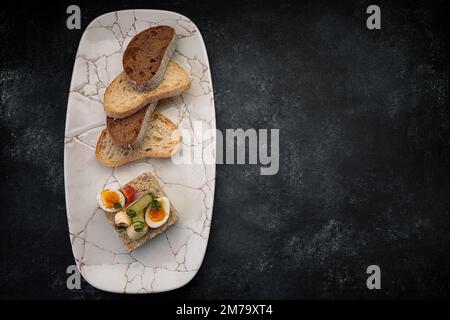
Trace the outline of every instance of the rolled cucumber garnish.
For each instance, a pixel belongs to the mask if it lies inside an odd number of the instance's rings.
[[[144,229],[145,225],[145,223],[139,220],[138,221],[134,221],[132,225],[134,229],[136,232],[140,232]]]
[[[139,214],[142,212],[142,217],[144,212],[144,211],[153,200],[154,198],[154,194],[150,193],[148,193],[144,195],[130,206],[127,210],[127,214],[131,217],[134,218]]]

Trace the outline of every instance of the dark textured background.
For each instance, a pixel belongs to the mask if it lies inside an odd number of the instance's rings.
[[[99,291],[83,282],[81,290],[71,291],[66,288],[66,267],[74,263],[69,240],[64,200],[63,143],[66,107],[74,58],[83,30],[92,19],[106,12],[131,8],[158,8],[176,11],[190,17],[202,32],[209,55],[214,88],[218,128],[280,128],[280,170],[277,176],[259,176],[259,166],[218,166],[213,221],[207,253],[201,269],[192,282],[177,291],[143,297],[151,298],[448,298],[450,291],[449,143],[450,131],[449,106],[449,14],[442,1],[375,1],[382,8],[382,31],[366,30],[366,8],[374,1],[314,1],[297,3],[257,2],[250,4],[226,1],[222,4],[190,1],[147,1],[108,1],[72,2],[80,4],[82,11],[82,30],[68,31],[65,26],[67,3],[2,4],[0,20],[1,160],[0,297],[92,299],[125,297]],[[371,264],[379,264],[382,270],[382,291],[367,291],[365,268]]]

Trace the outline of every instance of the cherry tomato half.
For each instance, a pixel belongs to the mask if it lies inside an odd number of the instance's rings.
[[[131,203],[134,199],[135,193],[135,189],[132,187],[128,185],[121,189],[121,191],[124,195],[126,199],[126,204],[127,204]]]

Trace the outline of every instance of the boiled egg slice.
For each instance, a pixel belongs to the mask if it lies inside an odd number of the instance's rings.
[[[104,190],[100,192],[97,196],[97,201],[100,207],[104,210],[108,212],[115,212],[121,209],[125,204],[125,198],[123,194],[119,191],[116,191],[108,189],[104,189]]]
[[[156,199],[156,201],[158,201],[160,205],[158,210],[154,210],[154,208],[151,204],[147,209],[145,215],[145,221],[147,225],[151,228],[157,228],[161,226],[168,220],[170,213],[170,203],[168,198],[166,197],[161,197]]]

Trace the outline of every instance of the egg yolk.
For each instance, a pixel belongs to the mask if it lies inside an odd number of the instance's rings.
[[[163,209],[161,207],[161,209],[154,211],[149,211],[150,220],[154,222],[157,222],[163,220],[165,216],[165,213]]]
[[[108,190],[104,190],[101,194],[102,201],[105,207],[108,208],[114,208],[116,204],[120,202],[119,196],[116,192]]]

